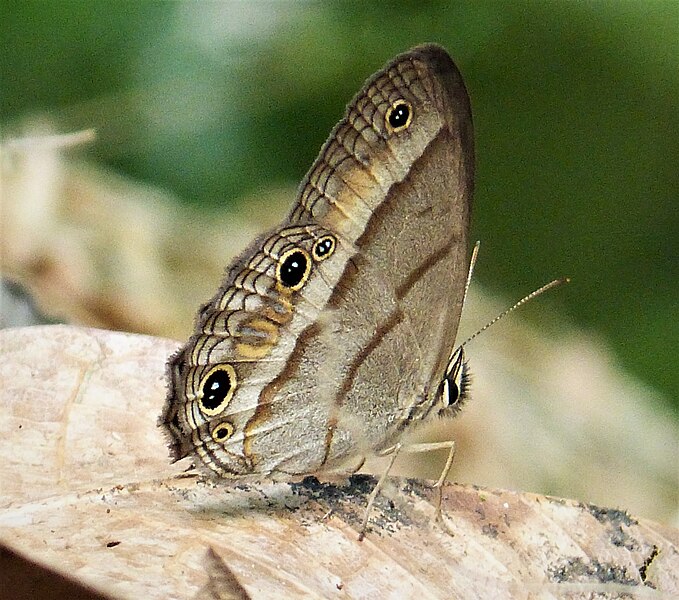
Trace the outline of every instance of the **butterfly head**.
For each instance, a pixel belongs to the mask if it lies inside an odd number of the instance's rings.
[[[469,391],[471,383],[471,376],[465,355],[463,346],[460,346],[453,354],[449,362],[448,367],[439,387],[439,406],[438,413],[440,417],[449,418],[455,416],[458,412],[469,395]]]

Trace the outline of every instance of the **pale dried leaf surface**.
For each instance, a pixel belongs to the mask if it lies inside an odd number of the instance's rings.
[[[624,512],[530,494],[447,485],[444,492],[445,526],[431,525],[433,493],[427,485],[407,480],[393,480],[378,503],[367,538],[359,544],[357,533],[371,479],[356,477],[345,487],[314,483],[229,486],[182,473],[187,464],[169,465],[164,438],[155,423],[165,396],[164,362],[178,344],[157,338],[64,326],[46,326],[0,331],[0,404],[4,413],[0,425],[0,541],[41,562],[118,598],[406,598],[566,598],[679,596],[679,532],[673,528],[630,516]]]

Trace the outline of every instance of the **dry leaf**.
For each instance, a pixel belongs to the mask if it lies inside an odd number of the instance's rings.
[[[226,485],[182,473],[186,465],[169,465],[164,439],[155,423],[164,399],[164,361],[177,344],[157,338],[64,326],[47,326],[0,331],[0,403],[4,415],[0,425],[0,541],[34,560],[119,598],[411,598],[522,598],[679,597],[679,531],[611,509],[530,494],[448,485],[444,491],[444,523],[431,524],[434,495],[427,484],[408,480],[392,480],[378,500],[367,538],[359,544],[357,536],[366,496],[375,481],[367,476],[354,477],[345,487],[309,481],[293,484]],[[8,573],[2,573],[0,581],[6,586]]]

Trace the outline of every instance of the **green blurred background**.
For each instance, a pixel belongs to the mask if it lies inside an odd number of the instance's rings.
[[[46,114],[65,132],[96,126],[99,139],[88,155],[134,178],[172,191],[184,203],[227,210],[241,199],[300,181],[347,102],[365,78],[394,55],[424,40],[445,44],[464,74],[472,101],[477,139],[477,185],[473,235],[484,242],[477,279],[509,298],[516,298],[556,276],[571,275],[573,283],[546,299],[568,320],[602,337],[629,371],[659,390],[679,412],[677,344],[679,340],[679,219],[676,212],[679,195],[679,1],[580,2],[208,2],[1,1],[0,118],[5,134],[16,132],[27,117]]]

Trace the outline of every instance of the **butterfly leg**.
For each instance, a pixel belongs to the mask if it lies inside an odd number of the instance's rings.
[[[442,490],[443,485],[452,467],[455,453],[455,442],[451,440],[449,442],[449,452],[443,469],[437,481],[435,482],[434,487],[438,489],[437,501],[435,511],[434,520],[438,522],[441,518]]]
[[[403,448],[404,451],[410,453],[418,453],[434,451],[444,449],[448,449],[448,456],[446,462],[438,479],[432,486],[438,490],[433,521],[439,521],[441,517],[442,493],[442,487],[452,467],[455,453],[455,442],[452,440],[441,442],[420,443],[412,444]]]
[[[433,485],[438,491],[433,520],[438,522],[441,517],[442,493],[442,487],[452,467],[455,453],[455,442],[451,440],[440,442],[416,443],[405,446],[399,443],[380,453],[382,456],[391,455],[390,461],[368,498],[367,504],[359,535],[359,542],[364,539],[372,507],[390,472],[400,452],[403,451],[409,453],[421,453],[435,451],[445,449],[449,450],[447,459],[443,469],[438,479]]]
[[[371,510],[377,496],[388,476],[402,447],[402,443],[398,443],[380,454],[385,455],[391,454],[391,460],[373,489],[368,498],[364,516],[359,535],[359,541],[362,541],[365,536]]]

